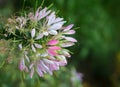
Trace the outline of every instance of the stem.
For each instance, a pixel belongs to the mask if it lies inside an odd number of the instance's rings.
[[[35,12],[36,11],[38,4],[38,0],[36,0],[35,8]]]
[[[23,12],[25,5],[26,0],[24,0],[22,8],[22,12]]]
[[[47,7],[47,9],[51,8],[54,4],[53,3],[51,4]]]
[[[46,0],[42,0],[42,2],[40,6],[41,7],[42,7],[45,1]]]

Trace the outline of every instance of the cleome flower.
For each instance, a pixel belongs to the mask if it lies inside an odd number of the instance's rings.
[[[34,13],[29,13],[29,19],[33,20],[34,21],[38,21],[47,16],[51,11],[49,10],[48,12],[46,6],[44,9],[40,10],[40,7],[39,7],[36,12],[34,16]]]
[[[31,12],[27,15],[18,17],[14,17],[8,20],[8,22],[5,27],[5,37],[6,39],[11,41],[11,45],[12,43],[16,49],[19,49],[20,53],[20,55],[18,63],[20,71],[27,72],[28,74],[29,72],[31,79],[36,72],[40,77],[43,77],[45,73],[50,73],[48,74],[52,75],[54,71],[59,70],[61,66],[65,66],[67,63],[67,57],[71,57],[70,52],[70,51],[65,48],[75,45],[74,44],[78,41],[74,38],[69,36],[70,35],[75,34],[75,30],[74,30],[71,28],[75,25],[71,24],[67,26],[65,26],[63,25],[67,22],[61,18],[56,16],[55,12],[53,12],[46,7],[43,9],[42,10],[40,6],[35,13]]]

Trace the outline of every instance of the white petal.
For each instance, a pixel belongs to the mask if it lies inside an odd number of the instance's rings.
[[[43,32],[44,35],[47,36],[50,34],[47,32]]]
[[[29,58],[26,54],[25,56],[26,60],[29,62],[30,62]]]
[[[41,10],[38,14],[38,20],[39,20],[44,16],[47,9],[48,8],[45,8]]]
[[[34,68],[32,68],[30,74],[30,78],[32,78],[34,74]]]
[[[65,30],[63,31],[67,31],[71,29],[74,25],[75,24],[71,24],[69,25],[63,29]]]
[[[48,32],[52,35],[57,35],[58,34],[56,30],[51,30]]]
[[[20,27],[16,26],[15,25],[16,29],[20,29],[18,28]]]
[[[33,68],[34,64],[35,63],[31,63],[29,67],[30,69]]]
[[[35,51],[36,53],[36,50],[34,46],[32,44],[31,47],[34,53]]]
[[[43,34],[39,34],[36,38],[36,40],[41,39],[43,36]]]
[[[22,44],[18,44],[20,45],[18,46],[21,51],[22,49]]]
[[[63,22],[59,22],[54,24],[47,29],[49,30],[57,30],[61,28],[66,21],[61,21]]]
[[[40,53],[38,53],[37,52],[36,57],[39,57],[40,55]]]
[[[41,60],[40,59],[40,63],[43,68],[48,71],[49,71],[48,65],[47,67],[44,62]]]
[[[44,58],[43,61],[47,64],[54,64],[54,62]]]
[[[48,10],[44,16],[45,18],[51,11],[50,9],[49,12]]]
[[[62,48],[63,47],[69,47],[74,45],[74,43],[72,42],[68,42],[60,44]]]
[[[35,43],[34,44],[36,48],[42,48],[42,45]]]
[[[67,57],[71,57],[71,56],[68,51],[64,50],[61,52]]]
[[[46,53],[43,53],[39,56],[44,57],[48,56],[48,55],[47,51]]]
[[[60,59],[59,65],[61,66],[65,66],[67,63],[66,57],[62,55],[58,55],[60,56],[56,56]]]
[[[37,65],[41,70],[42,72],[47,73],[47,72],[44,67],[43,67],[41,63],[37,64]]]
[[[47,11],[47,10],[46,6],[44,9],[40,11],[38,19],[40,20],[41,19],[47,16],[51,11]]]
[[[62,55],[58,55],[57,57],[61,60],[65,60],[66,58],[66,57]]]
[[[53,22],[54,24],[55,18],[55,12],[53,12],[50,14],[51,15],[47,17],[48,21],[48,25],[47,23],[48,26],[52,24]]]
[[[35,35],[35,29],[36,28],[32,29],[31,34],[32,39]]]
[[[46,64],[42,61],[40,61],[41,66],[43,67],[45,71],[47,71],[51,76],[53,74],[51,70],[50,71],[49,66],[45,65]]]
[[[43,77],[43,73],[39,67],[37,65],[37,70],[36,70],[39,76],[42,77]]]
[[[65,34],[74,34],[76,32],[74,30],[70,30],[64,33]]]
[[[63,18],[58,18],[60,17],[56,18],[54,22],[59,22],[63,20]]]
[[[64,39],[65,39],[72,42],[77,42],[77,40],[71,37],[64,37]]]

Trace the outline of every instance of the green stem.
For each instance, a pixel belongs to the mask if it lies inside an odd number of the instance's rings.
[[[38,0],[36,0],[35,8],[35,12],[37,10],[38,2]]]
[[[42,0],[42,2],[40,6],[42,7],[45,1],[46,0]]]
[[[25,4],[26,0],[24,0],[22,8],[22,13],[24,9],[25,8]]]

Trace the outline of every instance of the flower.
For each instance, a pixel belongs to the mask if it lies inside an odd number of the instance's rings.
[[[75,24],[72,24],[68,25],[68,26],[63,28],[64,30],[63,29],[64,34],[68,34],[67,35],[71,34],[75,34],[75,30],[71,30],[71,29],[74,25]]]
[[[75,82],[79,81],[77,82],[82,82],[83,80],[83,75],[84,77],[83,73],[77,72],[76,69],[72,68],[71,71],[71,82],[75,83]]]
[[[46,6],[44,9],[40,10],[40,7],[39,7],[36,12],[35,15],[33,13],[29,13],[29,15],[28,15],[31,20],[38,21],[47,16],[51,11],[49,10],[48,12]]]
[[[23,71],[28,72],[28,68],[25,64],[25,59],[29,62],[30,62],[29,58],[25,52],[24,54],[20,60],[19,67],[20,70]]]
[[[48,52],[51,56],[55,56],[58,55],[56,51],[62,49],[60,47],[56,46],[50,46],[47,51],[48,51]]]
[[[37,72],[40,77],[43,77],[44,75],[44,73],[50,73],[48,74],[52,75],[54,70],[59,70],[59,67],[62,66],[66,65],[67,63],[66,59],[63,57],[58,56],[62,59],[60,60],[59,60],[52,56],[49,56],[49,59],[44,59],[44,58],[37,61],[33,63],[32,63],[30,67],[31,71],[30,74],[31,72],[30,77],[32,78],[35,71]],[[35,66],[35,67],[34,68],[34,66]]]
[[[16,26],[16,29],[23,29],[21,28],[25,27],[27,19],[23,17],[19,17],[16,19],[16,23],[20,24]]]
[[[55,45],[60,41],[56,40],[50,40],[48,43],[48,45]]]
[[[48,50],[47,49],[48,53],[52,56],[54,56],[58,55],[56,51],[59,50],[61,50],[61,47],[57,46],[55,46],[58,42],[58,40],[50,40],[47,44],[49,45]]]
[[[42,76],[43,78],[44,74],[49,73],[51,76],[55,70],[59,70],[61,66],[65,66],[67,63],[67,57],[71,57],[70,52],[70,51],[65,48],[68,47],[69,47],[74,45],[77,40],[69,35],[75,34],[75,30],[72,29],[74,25],[72,24],[65,26],[63,25],[67,22],[63,20],[65,19],[56,16],[55,12],[53,12],[46,7],[43,9],[42,9],[39,7],[35,13],[31,12],[29,14],[25,14],[25,16],[15,17],[12,18],[8,20],[8,23],[6,24],[5,31],[6,39],[12,41],[9,43],[13,46],[10,47],[14,47],[18,48],[20,56],[16,56],[19,58],[19,67],[20,71],[27,72],[28,74],[29,72],[31,79],[36,72],[41,78]],[[14,51],[16,51],[15,49]]]
[[[56,12],[52,12],[49,16],[48,15],[46,19],[47,25],[46,24],[47,29],[44,31],[43,32],[44,35],[47,36],[50,34],[53,35],[57,35],[58,34],[57,30],[61,29],[63,25],[66,21],[63,21],[63,18],[58,18],[60,17],[56,18],[55,13]]]

